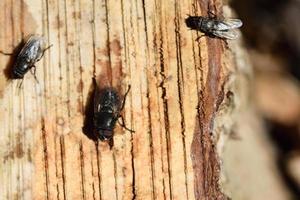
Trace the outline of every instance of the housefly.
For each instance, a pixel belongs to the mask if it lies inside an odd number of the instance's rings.
[[[16,59],[16,61],[13,67],[13,71],[12,72],[13,78],[18,79],[23,79],[24,76],[29,70],[34,69],[33,74],[35,77],[35,72],[36,68],[35,63],[39,61],[43,56],[45,51],[51,47],[52,46],[46,47],[46,43],[44,38],[40,36],[35,35],[31,35],[28,39],[18,55]]]
[[[43,56],[45,51],[51,47],[52,45],[48,47],[46,47],[46,43],[44,37],[36,35],[31,35],[25,43],[18,54],[12,67],[12,79],[23,79],[25,74],[30,70],[33,70],[31,71],[37,81],[35,74],[36,68],[35,63],[39,61]],[[3,53],[2,51],[3,54],[7,55],[11,55],[13,54]]]
[[[94,100],[94,115],[93,119],[94,127],[94,133],[96,137],[103,141],[107,141],[112,142],[113,140],[114,130],[117,120],[125,129],[131,132],[135,132],[126,127],[124,121],[123,117],[121,114],[121,112],[124,108],[126,97],[130,89],[130,85],[127,90],[122,101],[119,94],[116,89],[112,87],[108,87],[101,89],[97,88],[95,93]],[[122,125],[118,120],[120,117],[122,121]],[[111,143],[110,144],[112,147]]]
[[[237,32],[234,29],[241,27],[243,23],[240,19],[219,19],[218,20],[216,16],[202,17],[204,16],[187,16],[189,17],[185,20],[186,24],[189,28],[203,32],[206,35],[212,37],[218,37],[224,39],[236,39],[238,35],[237,36]]]

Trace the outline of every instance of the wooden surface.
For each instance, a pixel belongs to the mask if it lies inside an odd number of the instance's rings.
[[[216,142],[212,134],[215,114],[226,95],[224,88],[229,72],[235,71],[234,65],[229,65],[229,56],[224,54],[225,46],[223,41],[205,37],[195,41],[200,34],[187,28],[184,21],[188,14],[206,15],[208,5],[215,5],[220,10],[220,2],[182,0],[178,1],[160,0],[151,1],[75,0],[0,0],[0,49],[10,53],[27,34],[43,34],[49,43],[54,45],[37,65],[38,85],[29,72],[25,77],[21,91],[17,87],[18,81],[7,80],[4,72],[8,72],[12,58],[0,54],[0,68],[4,70],[0,83],[1,108],[0,113],[0,177],[1,183],[0,192],[3,199],[136,199],[225,199],[218,185],[220,165],[216,149]],[[130,83],[132,88],[127,98],[124,114],[126,125],[136,131],[132,134],[117,125],[115,130],[114,145],[111,151],[106,142],[96,143],[88,137],[90,133],[82,131],[86,121],[91,120],[88,110],[93,89],[92,79],[94,76],[99,84],[105,79],[124,93]]]

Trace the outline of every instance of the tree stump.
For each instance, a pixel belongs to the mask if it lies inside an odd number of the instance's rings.
[[[189,15],[207,15],[208,8],[221,15],[222,6],[220,0],[212,1],[123,1],[115,1],[109,0],[94,1],[75,0],[71,1],[56,0],[1,0],[0,5],[2,11],[0,15],[0,49],[11,53],[20,43],[24,37],[30,34],[39,34],[44,36],[49,44],[53,45],[45,54],[41,61],[37,63],[37,72],[38,84],[30,73],[26,74],[22,88],[18,89],[18,81],[9,79],[5,76],[10,69],[14,58],[0,55],[1,69],[5,72],[0,80],[1,108],[1,123],[0,148],[1,166],[0,170],[1,192],[3,199],[177,199],[227,199],[220,186],[220,160],[218,154],[225,124],[217,123],[215,119],[222,107],[228,108],[232,106],[223,104],[235,96],[227,86],[231,74],[237,70],[233,55],[221,39],[203,37],[196,42],[201,33],[189,30],[183,20]],[[115,129],[114,146],[110,149],[108,143],[90,139],[91,127],[84,128],[92,121],[91,109],[94,88],[93,78],[101,85],[104,79],[112,86],[118,88],[122,95],[130,84],[131,86],[123,114],[127,126],[136,131],[131,133],[117,125]],[[231,120],[231,114],[227,111],[221,114]],[[215,134],[216,127],[221,127],[220,134]]]

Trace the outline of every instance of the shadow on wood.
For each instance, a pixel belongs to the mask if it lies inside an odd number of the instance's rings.
[[[9,61],[8,61],[6,66],[3,71],[5,76],[7,79],[8,80],[14,79],[13,73],[12,73],[15,62],[17,57],[25,43],[23,39],[14,49],[12,53],[9,53],[2,50],[1,49],[0,54],[7,56],[10,56]]]
[[[96,142],[98,141],[98,139],[96,135],[94,133],[93,119],[94,115],[94,97],[96,89],[96,83],[95,79],[93,79],[93,83],[90,86],[89,92],[88,94],[84,112],[84,123],[82,129],[83,133],[90,139]]]

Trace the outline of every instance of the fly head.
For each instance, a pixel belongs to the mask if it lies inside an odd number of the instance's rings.
[[[189,17],[185,19],[185,22],[188,28],[189,26],[189,28],[194,30],[198,30],[200,29],[203,18],[204,17],[198,16],[187,16]]]

